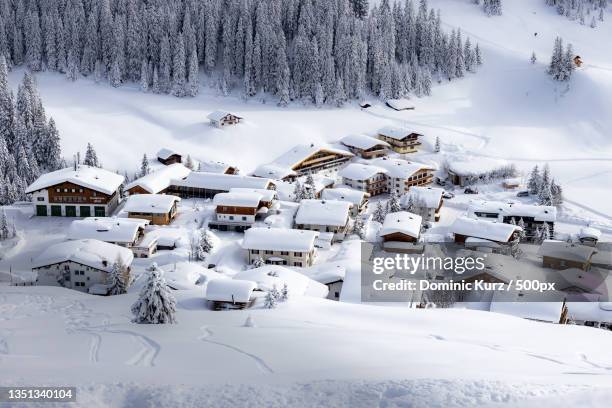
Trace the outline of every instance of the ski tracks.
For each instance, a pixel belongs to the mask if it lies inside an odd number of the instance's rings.
[[[241,354],[249,358],[255,362],[256,366],[262,373],[268,374],[272,374],[275,372],[270,367],[263,359],[258,356],[243,350],[237,347],[227,343],[210,339],[215,333],[205,325],[199,328],[202,333],[197,339],[200,341],[209,343],[217,345],[231,350]]]

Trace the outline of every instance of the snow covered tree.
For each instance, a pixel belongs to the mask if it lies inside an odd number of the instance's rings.
[[[185,163],[185,167],[186,167],[191,170],[195,170],[195,165],[193,161],[193,160],[189,154],[188,153]]]
[[[174,96],[181,97],[185,96],[185,67],[186,57],[183,34],[181,33],[176,36],[173,61],[172,93]]]
[[[541,243],[546,240],[552,239],[551,234],[550,227],[548,223],[544,222],[539,230],[538,240],[540,244]]]
[[[197,54],[194,49],[190,56],[188,73],[187,88],[187,94],[192,97],[197,95],[199,91],[199,68],[198,63]]]
[[[489,16],[498,15],[502,15],[502,1],[500,0],[483,0],[483,9],[485,13]]]
[[[562,37],[556,37],[548,70],[548,74],[555,80],[560,82],[569,80],[574,70],[573,54],[572,45],[568,44],[567,48],[564,47]]]
[[[521,228],[520,235],[521,240],[526,238],[526,230],[525,223],[522,217],[520,217],[518,221],[517,226]]]
[[[550,187],[552,199],[552,205],[557,206],[559,206],[563,204],[563,194],[561,185],[557,184],[554,179],[551,180]]]
[[[529,192],[530,195],[535,195],[539,194],[540,188],[542,182],[540,173],[539,168],[536,164],[530,174],[529,179],[527,185]]]
[[[148,274],[147,279],[139,295],[138,299],[131,307],[132,314],[134,315],[133,322],[143,324],[159,324],[176,323],[176,301],[170,289],[162,276],[162,272],[155,262],[148,269]]]
[[[350,0],[350,2],[352,10],[356,17],[363,20],[368,14],[369,8],[369,1],[367,0]]]
[[[96,153],[92,144],[88,143],[87,145],[85,157],[83,161],[83,164],[88,166],[97,167],[101,167]]]
[[[288,286],[285,282],[283,285],[283,287],[280,292],[280,301],[283,302],[288,300],[290,295],[289,296],[289,291]]]
[[[381,224],[384,223],[384,222],[387,212],[385,208],[380,201],[377,204],[375,209],[373,213],[373,220]]]
[[[307,177],[303,187],[303,199],[314,199],[315,197],[315,193],[316,189],[314,180],[311,174],[310,173]]]
[[[7,218],[6,213],[3,209],[0,218],[0,240],[4,240],[8,239],[12,237],[11,231],[12,231]]]
[[[535,51],[534,53],[533,51],[531,56],[530,61],[532,65],[536,63],[537,61],[537,57]]]
[[[353,227],[353,233],[363,240],[363,238],[364,240],[366,235],[365,226],[363,219],[360,215],[357,215],[354,222]]]
[[[475,51],[475,56],[476,64],[479,66],[483,64],[483,60],[479,45],[480,44],[476,44]]]
[[[304,200],[304,189],[299,181],[300,180],[296,180],[294,185],[293,198],[295,202],[300,202],[303,198]]]
[[[261,267],[265,265],[265,262],[263,258],[261,257],[256,258],[251,265],[251,269],[255,269]]]
[[[268,291],[264,299],[264,308],[271,309],[276,308],[279,300],[281,296],[275,285],[274,285],[272,289]]]
[[[140,73],[140,88],[142,92],[147,92],[149,89],[149,66],[146,60],[143,59],[141,64]]]
[[[207,229],[201,229],[196,250],[196,258],[200,261],[204,261],[212,251],[213,247],[213,243],[210,234]]]
[[[124,281],[124,276],[126,275],[127,269],[121,258],[118,257],[112,266],[112,269],[109,276],[110,280],[109,285],[109,295],[118,295],[127,293],[127,282]]]
[[[401,207],[397,193],[394,191],[392,191],[386,204],[386,212],[389,213],[401,212]]]
[[[150,173],[150,170],[149,161],[147,157],[146,153],[144,153],[141,161],[140,172],[139,177],[143,177]]]
[[[437,135],[436,138],[434,147],[434,151],[435,153],[439,153],[441,151],[440,140],[440,139]]]

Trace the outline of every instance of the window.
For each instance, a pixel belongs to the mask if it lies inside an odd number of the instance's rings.
[[[250,251],[252,252],[250,253],[255,254],[259,254],[259,250],[254,249]]]
[[[339,292],[336,291],[335,294],[335,298],[339,298]]]
[[[247,220],[247,217],[246,216],[242,216],[242,220],[245,221]]]
[[[68,189],[66,188],[65,187],[63,191],[65,192],[68,192]]]
[[[283,255],[288,256],[289,254],[289,252],[287,251],[281,251],[281,255]]]
[[[44,201],[44,197],[37,197],[37,201]]]
[[[231,216],[230,214],[229,218],[230,220],[234,220],[234,216]]]
[[[71,191],[73,193],[77,192],[76,191],[76,189],[72,188]]]
[[[81,187],[79,190],[79,193],[83,193],[83,189]]]
[[[269,250],[267,250],[266,249],[265,254],[269,255],[273,254],[273,251]]]
[[[294,252],[294,256],[299,257],[303,256],[302,255],[302,252]]]
[[[302,262],[294,262],[294,266],[298,267],[302,267]]]
[[[60,188],[56,188],[56,192],[60,193],[59,192],[62,190]]]

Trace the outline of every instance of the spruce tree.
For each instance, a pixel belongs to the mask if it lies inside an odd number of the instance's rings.
[[[133,322],[141,324],[159,324],[176,323],[176,301],[170,289],[167,285],[157,264],[153,263],[148,269],[148,274],[147,279],[139,295],[138,299],[131,307],[132,314],[134,315]]]
[[[140,172],[139,177],[143,177],[150,173],[150,170],[149,161],[147,157],[146,153],[144,153],[141,161]]]
[[[99,163],[97,155],[92,144],[88,142],[86,151],[84,161],[83,159],[83,164],[88,166],[95,167],[100,167],[100,163]]]
[[[127,293],[127,286],[125,281],[124,283],[124,277],[127,268],[119,256],[113,264],[109,277],[110,281],[109,284],[109,295],[118,295]]]

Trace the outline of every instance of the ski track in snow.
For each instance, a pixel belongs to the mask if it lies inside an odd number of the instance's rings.
[[[245,351],[233,345],[209,339],[214,335],[214,332],[205,325],[200,328],[202,335],[197,338],[199,341],[206,342],[224,347],[246,356],[253,360],[255,362],[256,366],[261,372],[267,374],[271,374],[275,372],[273,371],[265,361],[261,358],[251,353]]]

